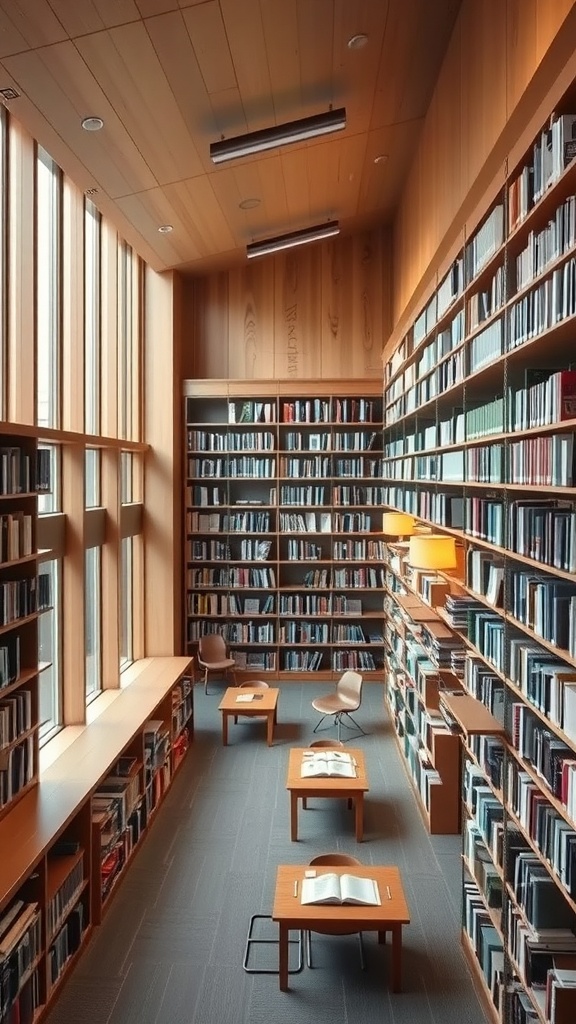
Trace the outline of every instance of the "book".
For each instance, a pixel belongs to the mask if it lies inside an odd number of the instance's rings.
[[[301,774],[302,778],[332,777],[353,778],[357,777],[356,765],[350,755],[342,754],[336,750],[329,749],[320,753],[315,753],[310,756],[305,754],[302,759]]]
[[[376,880],[363,878],[348,874],[338,875],[334,873],[319,874],[316,878],[305,878],[302,882],[302,892],[301,901],[302,905],[311,904],[334,904],[341,905],[346,904],[379,906],[381,902]]]
[[[241,694],[236,697],[236,702],[243,703],[247,703],[251,702],[255,700],[263,700],[263,694],[251,693]]]

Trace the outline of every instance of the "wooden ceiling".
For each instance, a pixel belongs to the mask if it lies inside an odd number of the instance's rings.
[[[14,88],[20,95],[5,105],[157,271],[175,267],[186,273],[203,273],[244,262],[246,242],[338,218],[344,233],[391,221],[461,0],[0,0],[0,89]],[[337,134],[217,165],[209,160],[210,142],[325,111],[330,105],[347,107],[347,128]],[[101,132],[84,132],[81,119],[97,115],[105,121]],[[363,48],[351,49],[347,41],[360,32],[368,37]],[[240,208],[244,200],[259,200],[251,209]],[[158,233],[159,225],[173,225],[171,233]]]

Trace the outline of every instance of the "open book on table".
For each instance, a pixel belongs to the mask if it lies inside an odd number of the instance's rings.
[[[260,693],[246,693],[244,694],[240,694],[236,696],[236,702],[243,703],[249,703],[253,701],[262,700],[264,695]]]
[[[319,874],[316,878],[306,878],[302,880],[301,904],[343,904],[372,905],[376,906],[381,904],[378,886],[375,880],[363,878],[348,874],[338,875],[334,873]]]
[[[329,777],[352,778],[357,777],[356,764],[355,760],[348,754],[329,748],[322,752],[304,753],[302,758],[301,773],[301,778]]]

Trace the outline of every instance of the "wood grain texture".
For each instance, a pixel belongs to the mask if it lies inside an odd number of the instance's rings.
[[[184,283],[183,296],[182,360],[184,377],[253,379],[292,378],[300,381],[308,378],[367,377],[381,375],[381,347],[391,325],[391,291],[390,234],[383,230],[337,239],[254,261],[249,266]]]
[[[573,20],[576,6],[573,1],[540,4],[538,0],[508,0],[504,3],[464,0],[459,14],[395,220],[393,258],[395,271],[393,309],[396,338],[404,332],[403,322],[417,313],[426,278],[453,244],[455,235],[492,181],[496,189],[504,159],[520,134],[525,132],[527,119],[548,91],[548,112],[554,105],[554,81],[567,62],[554,51],[563,46],[574,52]],[[570,29],[563,23],[570,15]]]

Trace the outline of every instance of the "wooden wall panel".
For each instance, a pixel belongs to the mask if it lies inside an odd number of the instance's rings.
[[[230,271],[228,287],[228,364],[229,376],[233,378],[264,378],[273,376],[274,358],[273,329],[273,268],[269,260]]]
[[[296,249],[274,257],[274,367],[271,376],[299,379],[322,376],[322,365],[320,340],[321,274],[322,262],[321,245],[312,245],[300,252]]]
[[[183,284],[182,379],[259,379],[292,378],[296,379],[381,376],[381,346],[391,327],[391,239],[388,231],[376,230],[256,260],[247,266]]]
[[[464,0],[426,120],[412,169],[405,187],[394,226],[393,257],[394,272],[393,319],[401,335],[403,314],[417,312],[421,292],[438,261],[453,244],[455,236],[470,210],[499,170],[515,135],[523,129],[521,109],[537,101],[538,90],[551,89],[554,72],[563,66],[550,50],[552,44],[574,28],[576,0]],[[569,15],[571,26],[562,25]]]

